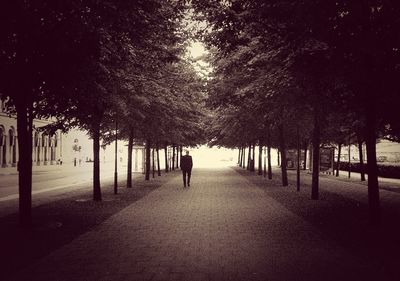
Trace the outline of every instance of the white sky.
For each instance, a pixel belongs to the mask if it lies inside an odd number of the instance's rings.
[[[202,59],[201,58],[202,56],[207,54],[208,53],[203,44],[202,42],[197,41],[192,43],[188,50],[190,54],[190,56],[194,61],[193,63],[196,70],[203,75],[206,76],[211,72],[211,68],[210,64]]]
[[[209,148],[205,146],[201,146],[198,148],[189,148],[190,154],[193,158],[194,168],[213,168],[233,166],[237,163],[237,156],[238,150],[232,150],[224,148],[216,148],[218,147]]]
[[[206,51],[203,44],[200,42],[193,42],[189,48],[190,53],[193,58],[197,58],[207,53],[206,52]]]
[[[214,147],[210,148],[204,145],[197,148],[185,148],[182,150],[189,150],[192,156],[193,160],[193,168],[217,168],[233,166],[237,165],[238,155],[238,149],[231,149]],[[271,160],[273,166],[277,166],[277,152],[274,148],[271,151]],[[258,167],[258,148],[257,146],[255,155],[256,163],[256,167]],[[246,149],[246,160],[248,156],[248,149]]]

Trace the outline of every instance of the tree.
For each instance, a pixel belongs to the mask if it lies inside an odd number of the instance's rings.
[[[285,98],[286,92],[273,81],[286,81],[303,89],[307,93],[305,103],[313,116],[313,133],[312,141],[314,153],[313,168],[312,198],[318,199],[318,175],[319,147],[324,138],[325,131],[321,126],[330,113],[329,101],[342,100],[348,112],[361,112],[365,123],[365,137],[367,149],[368,161],[370,213],[371,222],[379,223],[379,194],[377,178],[376,153],[375,145],[378,132],[383,131],[386,137],[394,139],[398,136],[398,123],[391,112],[396,112],[380,109],[399,105],[394,93],[398,92],[398,85],[394,83],[398,68],[399,37],[393,36],[399,28],[398,18],[400,14],[398,1],[365,1],[361,3],[356,1],[285,1],[281,0],[259,1],[237,0],[239,1],[192,1],[199,14],[199,19],[208,23],[209,27],[203,30],[203,37],[207,43],[217,49],[221,56],[237,54],[240,49],[253,47],[256,41],[261,47],[243,62],[254,62],[254,58],[266,57],[270,67],[257,68],[253,73],[247,72],[247,81],[256,75],[267,79],[269,86],[282,94],[274,93],[267,98]],[[333,83],[339,76],[350,90],[342,91],[337,95],[331,95],[338,92]],[[281,60],[280,67],[274,68],[274,59],[284,54]],[[274,77],[283,77],[284,72],[289,79],[274,79]],[[232,96],[236,89],[227,87]],[[229,95],[223,95],[220,100],[227,100]],[[291,90],[293,97],[301,97]]]
[[[365,117],[365,133],[367,152],[368,192],[370,211],[370,219],[373,224],[379,224],[380,218],[379,193],[376,158],[376,140],[382,125],[395,124],[394,120],[386,117],[390,115],[385,112],[389,108],[381,105],[391,103],[393,107],[398,105],[398,99],[393,99],[393,94],[399,88],[392,83],[394,74],[399,71],[395,69],[399,62],[398,55],[399,38],[392,35],[397,32],[399,25],[398,18],[400,14],[399,3],[395,1],[367,1],[357,4],[350,1],[341,1],[337,3],[336,16],[334,20],[335,29],[330,34],[331,41],[329,43],[335,48],[351,78],[350,84],[352,91],[347,97],[349,105],[359,108]]]
[[[117,112],[121,107],[115,95],[123,89],[128,91],[132,84],[125,81],[125,77],[136,67],[136,73],[145,66],[155,69],[160,65],[176,58],[177,48],[165,49],[159,42],[170,45],[179,44],[183,35],[176,31],[186,5],[181,1],[162,1],[158,0],[127,2],[109,0],[107,1],[41,1],[37,2],[21,1],[1,4],[1,37],[6,39],[0,42],[0,72],[5,79],[0,86],[1,97],[9,97],[10,111],[16,110],[19,135],[20,218],[22,225],[29,225],[31,218],[31,176],[32,118],[57,116],[58,123],[48,127],[48,130],[62,129],[67,130],[75,125],[88,130],[94,141],[94,182],[93,187],[95,200],[101,200],[99,165],[99,140],[105,135]]]
[[[18,162],[19,172],[19,209],[20,221],[23,226],[29,226],[31,222],[32,154],[32,120],[37,117],[48,118],[53,112],[52,108],[46,107],[48,99],[57,99],[65,94],[66,86],[77,77],[76,70],[80,68],[82,61],[88,54],[88,49],[84,47],[89,44],[91,39],[84,36],[78,27],[82,25],[86,17],[85,11],[77,0],[60,3],[53,1],[42,1],[33,3],[25,1],[15,1],[11,3],[2,3],[0,7],[0,35],[3,39],[0,44],[0,72],[3,79],[0,85],[1,96],[7,96],[10,113],[17,115],[17,121],[19,156]]]

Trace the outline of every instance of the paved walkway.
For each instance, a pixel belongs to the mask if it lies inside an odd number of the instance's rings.
[[[116,214],[98,227],[86,233],[39,261],[20,273],[14,280],[191,280],[368,280],[379,280],[369,272],[370,266],[366,261],[353,255],[340,246],[328,240],[314,227],[270,197],[262,190],[231,169],[209,170],[203,169],[193,171],[192,187],[183,190],[180,177],[175,177],[160,188]]]

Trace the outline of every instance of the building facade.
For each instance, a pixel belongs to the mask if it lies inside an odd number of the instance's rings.
[[[52,135],[48,135],[44,132],[41,132],[36,129],[49,124],[50,121],[44,120],[39,120],[35,119],[33,123],[34,131],[32,138],[33,147],[32,152],[32,160],[34,165],[49,165],[56,164],[60,158],[60,154],[62,147],[61,133],[58,132]],[[16,167],[18,159],[18,143],[17,122],[15,116],[9,116],[5,111],[4,102],[0,101],[0,167],[4,168],[7,167]]]
[[[37,129],[49,124],[52,120],[40,120],[36,119],[33,121],[32,150],[32,166],[57,165],[71,165],[80,166],[93,161],[93,142],[85,131],[74,129],[65,134],[57,132],[51,136]],[[18,142],[17,121],[15,116],[9,116],[4,107],[4,102],[0,101],[0,168],[17,167],[18,157]],[[138,172],[142,172],[144,168],[143,159],[144,157],[143,146],[134,146],[133,155],[133,171]],[[100,152],[100,158],[102,163],[107,163],[114,162],[115,156],[115,142],[103,147]],[[120,166],[126,166],[127,156],[127,147],[126,143],[118,140],[117,159]]]

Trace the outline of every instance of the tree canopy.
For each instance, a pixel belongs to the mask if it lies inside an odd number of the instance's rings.
[[[101,1],[17,1],[11,3],[2,3],[0,7],[0,35],[3,39],[0,43],[0,72],[3,78],[0,84],[0,94],[3,99],[7,97],[10,113],[16,112],[18,124],[20,183],[20,216],[22,224],[30,224],[32,161],[32,141],[33,119],[54,117],[58,120],[45,129],[52,131],[60,129],[66,131],[75,126],[87,130],[93,139],[94,168],[93,196],[95,200],[101,200],[99,158],[100,140],[107,142],[114,130],[113,122],[120,122],[119,137],[128,139],[133,137],[139,140],[151,139],[153,143],[161,141],[183,145],[192,145],[203,141],[202,111],[203,99],[203,82],[185,56],[189,33],[182,24],[188,8],[186,1],[162,1],[158,0],[132,1],[105,0]]]
[[[356,136],[359,144],[366,143],[368,160],[367,164],[371,217],[375,222],[379,220],[379,199],[375,144],[379,137],[399,141],[400,125],[396,112],[400,104],[398,79],[400,66],[400,4],[396,0],[376,1],[259,0],[181,1],[172,0],[120,1],[115,0],[27,1],[19,0],[0,4],[0,84],[0,97],[7,98],[10,114],[17,113],[19,150],[21,221],[30,222],[33,118],[55,117],[59,121],[46,128],[51,131],[76,127],[87,130],[94,141],[94,200],[101,200],[99,158],[100,140],[107,144],[117,133],[119,138],[128,140],[130,149],[134,140],[146,143],[148,148],[161,145],[192,146],[200,143],[237,148],[259,145],[278,148],[282,154],[282,181],[286,185],[285,149],[305,144],[313,144],[313,175],[312,198],[318,200],[319,150],[321,146],[344,143],[349,134]],[[203,41],[208,50],[207,59],[213,71],[202,71],[195,67],[186,51],[191,39]],[[120,124],[115,132],[115,123]]]
[[[398,119],[393,118],[400,101],[397,97],[399,89],[396,79],[399,69],[399,21],[400,13],[398,1],[302,1],[282,0],[260,1],[237,0],[227,1],[200,1],[192,0],[198,20],[203,28],[199,29],[198,35],[207,45],[211,52],[214,70],[209,85],[209,103],[216,110],[211,132],[212,144],[239,147],[267,137],[269,130],[273,130],[275,136],[280,136],[272,145],[281,149],[296,146],[293,138],[296,127],[300,129],[301,139],[312,142],[313,148],[313,199],[318,199],[319,146],[326,144],[344,143],[344,137],[352,132],[366,142],[368,158],[369,191],[371,218],[376,223],[379,219],[379,197],[376,173],[376,155],[375,144],[379,136],[397,140]]]

